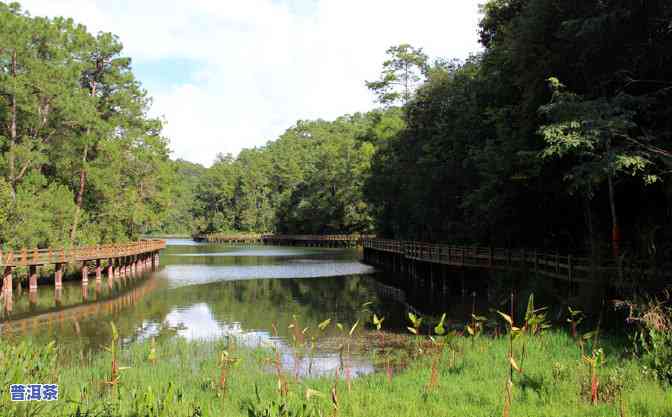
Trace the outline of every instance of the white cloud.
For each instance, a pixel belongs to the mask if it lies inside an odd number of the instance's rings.
[[[275,138],[298,119],[321,118],[329,119],[345,113],[367,110],[373,106],[372,96],[364,87],[364,80],[377,78],[387,47],[404,42],[423,47],[430,56],[465,58],[469,53],[477,51],[478,0],[427,0],[403,1],[323,0],[283,3],[273,0],[155,0],[110,2],[101,0],[24,0],[24,7],[34,15],[65,15],[87,25],[91,31],[105,30],[118,34],[125,46],[125,52],[137,62],[157,62],[157,69],[146,82],[154,99],[153,114],[165,116],[167,123],[164,133],[170,138],[174,156],[210,165],[218,151],[236,153],[242,148],[260,145]],[[192,73],[182,79],[176,79],[170,68],[161,69],[160,64],[172,60],[188,60],[195,63]]]

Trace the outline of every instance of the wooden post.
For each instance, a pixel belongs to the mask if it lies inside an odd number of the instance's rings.
[[[87,262],[83,262],[81,269],[81,275],[82,285],[88,285],[88,267],[86,263]]]
[[[102,260],[98,259],[96,261],[96,267],[95,271],[96,275],[96,282],[97,284],[101,282],[102,280],[102,272],[101,261]]]
[[[36,304],[37,300],[37,265],[30,265],[29,268],[28,278],[29,286],[29,303],[32,305]]]
[[[56,263],[55,266],[55,290],[58,291],[62,289],[62,282],[63,268],[63,264],[61,263]]]
[[[572,277],[573,279],[572,268],[573,270],[572,263],[572,258],[571,254],[567,256],[568,268],[568,278],[570,286],[570,290],[571,292]]]
[[[489,247],[488,250],[488,265],[491,269],[493,265],[493,251],[492,247]]]
[[[121,278],[120,262],[120,258],[118,257],[117,256],[114,260],[113,271],[114,269],[114,278],[116,279]]]
[[[113,258],[110,258],[109,260],[108,258],[107,271],[108,285],[111,287],[114,280],[114,267],[113,262],[114,262]]]
[[[81,283],[82,297],[83,301],[87,301],[88,299],[88,267],[86,263],[87,262],[83,262],[81,269]]]
[[[13,287],[12,282],[13,266],[6,266],[5,269],[3,279],[3,296],[5,304],[5,310],[10,313],[13,309]]]

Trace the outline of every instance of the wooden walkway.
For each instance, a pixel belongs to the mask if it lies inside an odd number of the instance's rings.
[[[194,240],[202,242],[217,243],[240,244],[253,244],[276,245],[300,246],[350,247],[361,246],[363,238],[372,238],[372,235],[345,234],[325,235],[284,235],[262,234],[225,234],[218,233],[195,236]]]
[[[159,251],[165,247],[165,240],[144,240],[125,244],[108,245],[55,249],[26,249],[16,252],[0,253],[0,268],[4,269],[1,300],[4,306],[5,311],[11,312],[13,308],[13,279],[17,268],[25,271],[29,289],[29,299],[37,299],[33,294],[37,294],[39,268],[46,268],[53,269],[55,297],[59,297],[62,287],[63,274],[66,266],[79,267],[81,275],[82,295],[85,300],[88,295],[88,280],[90,275],[94,274],[97,283],[101,282],[104,267],[108,281],[108,286],[112,286],[116,278],[125,277],[132,277],[140,274],[146,270],[156,268],[159,263]]]
[[[193,241],[194,240],[198,242],[219,243],[242,244],[261,244],[263,235],[259,234],[235,234],[213,233],[215,234],[198,235],[193,237]]]
[[[369,238],[374,237],[369,235],[347,234],[338,234],[336,235],[263,235],[262,240],[264,244],[277,245],[302,246],[348,247],[360,246],[364,238]]]
[[[118,312],[135,303],[145,296],[149,294],[158,287],[158,279],[151,277],[138,286],[123,294],[110,299],[83,304],[76,305],[24,318],[10,320],[4,323],[0,322],[0,336],[5,334],[14,333],[25,333],[29,331],[39,330],[45,327],[50,328],[56,325],[62,327],[66,322],[70,321],[75,322],[99,315],[105,315]]]
[[[505,270],[520,270],[534,272],[544,276],[579,283],[595,283],[598,275],[611,274],[615,277],[624,272],[646,277],[659,277],[670,278],[672,271],[667,266],[662,268],[643,263],[619,268],[615,263],[596,265],[587,257],[580,257],[555,253],[545,253],[527,249],[510,249],[470,246],[459,246],[409,241],[369,238],[362,240],[364,251],[364,260],[384,265],[405,260],[462,267],[483,268]],[[385,259],[381,259],[381,254],[389,254]]]

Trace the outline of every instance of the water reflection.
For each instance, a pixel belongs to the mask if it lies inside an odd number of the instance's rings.
[[[200,340],[227,337],[234,337],[237,344],[253,348],[274,346],[279,351],[283,368],[302,376],[314,376],[334,374],[335,370],[343,368],[342,358],[337,351],[324,348],[319,349],[313,354],[296,355],[293,347],[287,344],[286,340],[280,337],[274,337],[267,330],[244,330],[242,322],[224,322],[216,319],[208,304],[204,303],[197,303],[188,307],[175,309],[166,316],[163,325],[176,329],[178,335],[189,340]],[[349,362],[353,376],[368,374],[374,371],[374,367],[367,358],[355,355]],[[147,323],[138,338],[144,339],[156,336],[161,328],[154,323]],[[322,346],[330,344],[326,342]]]
[[[387,291],[371,277],[373,269],[358,262],[356,251],[351,249],[326,249],[286,247],[235,247],[220,245],[197,244],[173,240],[161,256],[162,270],[137,280],[121,296],[108,299],[103,294],[90,293],[90,302],[82,306],[72,306],[55,311],[50,307],[20,322],[6,323],[5,330],[23,329],[38,341],[56,340],[61,344],[72,343],[85,350],[97,350],[111,339],[108,321],[115,321],[124,345],[154,337],[159,339],[179,336],[189,339],[211,339],[228,335],[235,336],[242,344],[253,347],[273,345],[277,347],[285,368],[303,375],[330,373],[343,364],[336,348],[339,343],[336,329],[326,332],[314,355],[296,355],[289,341],[291,337],[288,327],[296,314],[302,327],[316,328],[319,323],[327,318],[349,325],[362,316],[361,305],[371,300],[379,313],[388,317],[404,317],[405,304]],[[353,375],[368,373],[374,370],[368,355],[355,355],[350,362]],[[68,295],[73,289],[64,290],[65,303],[70,303]],[[39,297],[50,294],[41,287]],[[277,337],[272,336],[273,324],[278,330]]]

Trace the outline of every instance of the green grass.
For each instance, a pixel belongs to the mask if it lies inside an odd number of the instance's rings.
[[[453,367],[449,367],[449,350],[445,349],[439,370],[438,387],[429,392],[426,387],[431,373],[431,359],[425,355],[412,360],[407,368],[395,373],[392,383],[388,383],[385,371],[355,379],[349,393],[343,380],[335,384],[340,407],[337,413],[333,408],[331,395],[334,377],[295,381],[288,372],[289,392],[285,400],[279,397],[277,379],[266,359],[273,356],[268,350],[239,348],[229,352],[237,361],[228,371],[226,393],[220,387],[219,353],[227,347],[225,341],[188,342],[181,339],[167,339],[156,344],[156,363],[149,362],[150,342],[134,344],[118,353],[118,365],[123,368],[118,386],[112,388],[103,382],[110,379],[111,354],[104,352],[90,356],[71,351],[60,351],[57,359],[43,347],[33,346],[28,342],[4,344],[0,349],[2,385],[1,416],[212,416],[334,415],[371,417],[378,416],[454,416],[458,417],[501,416],[503,411],[505,387],[509,372],[507,338],[482,337],[475,340],[460,337],[456,342],[458,353]],[[522,373],[514,373],[513,399],[509,416],[621,416],[621,406],[626,416],[672,417],[672,390],[658,380],[637,361],[619,357],[620,348],[603,344],[606,360],[599,370],[601,400],[596,406],[590,403],[590,373],[575,342],[563,332],[551,332],[528,339]],[[32,383],[56,382],[60,384],[60,400],[56,403],[10,403],[7,390],[10,383]],[[314,391],[306,398],[307,389]]]

